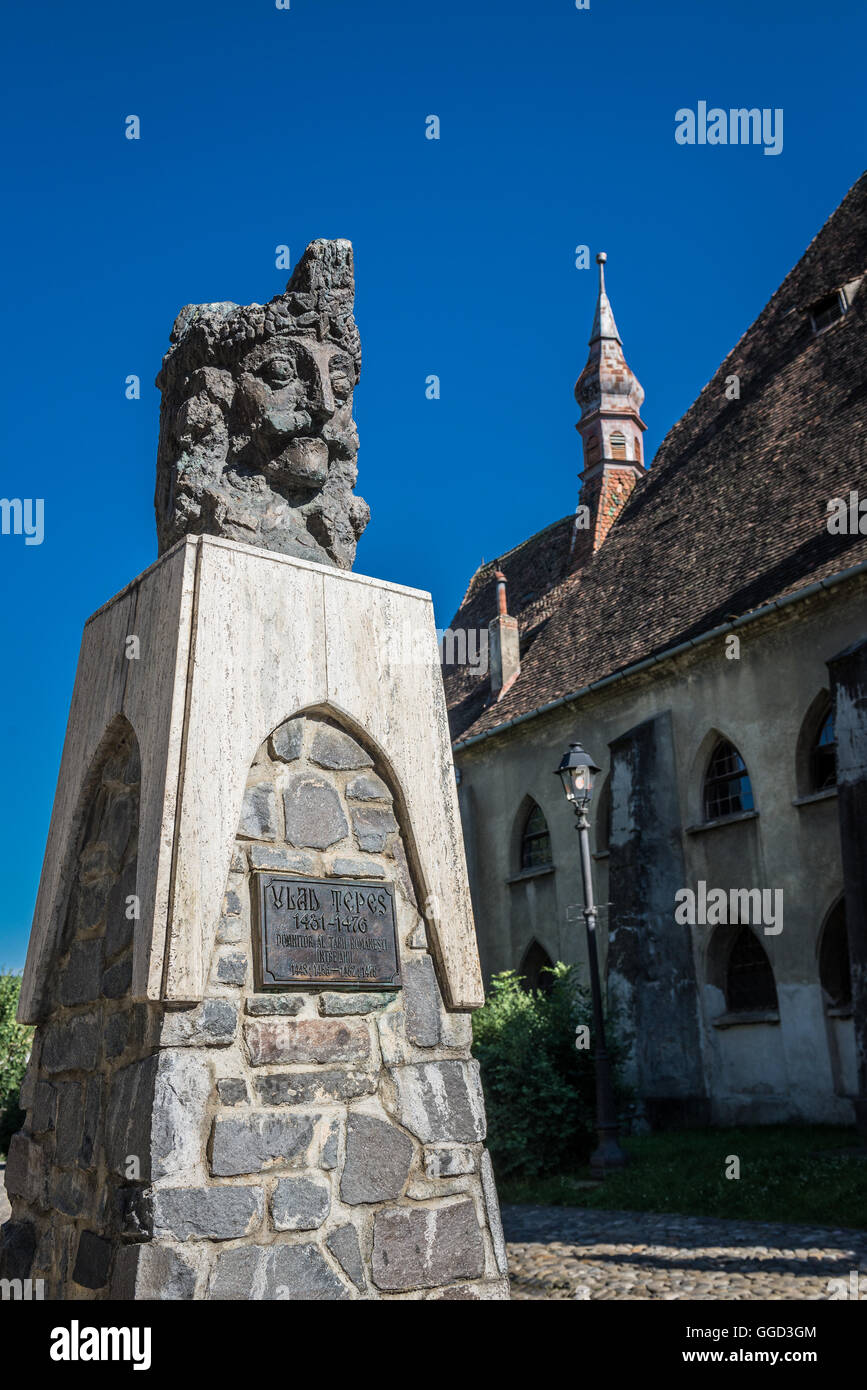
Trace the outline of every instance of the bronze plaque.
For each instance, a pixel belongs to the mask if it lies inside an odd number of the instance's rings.
[[[393,885],[372,881],[301,878],[265,872],[258,874],[258,965],[261,987],[337,985],[368,990],[391,989],[401,984],[397,949]]]

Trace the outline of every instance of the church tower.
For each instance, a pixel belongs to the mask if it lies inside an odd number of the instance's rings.
[[[607,254],[601,251],[596,257],[599,268],[599,294],[589,347],[588,360],[575,386],[575,398],[581,409],[581,418],[576,427],[582,438],[584,463],[580,502],[588,511],[579,514],[581,527],[590,530],[593,552],[601,545],[644,470],[642,435],[646,427],[639,414],[645,392],[627,364],[605,285],[604,270]]]

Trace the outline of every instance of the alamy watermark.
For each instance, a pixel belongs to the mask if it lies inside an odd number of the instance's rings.
[[[779,935],[783,929],[783,889],[736,889],[708,888],[706,881],[699,880],[696,891],[689,888],[678,889],[675,894],[675,922],[681,925],[695,925],[744,924],[762,926],[765,935]]]
[[[675,141],[681,145],[764,145],[764,155],[779,155],[783,149],[783,108],[740,108],[727,110],[716,107],[708,108],[707,101],[697,102],[697,109],[681,108],[675,112]]]
[[[413,665],[431,665],[437,662],[442,667],[466,667],[482,678],[487,674],[489,658],[489,637],[487,628],[453,629],[435,629],[435,643],[431,641],[431,630],[425,626],[405,622],[389,632],[385,646],[385,661],[392,666]]]
[[[0,532],[3,536],[12,535],[25,535],[25,545],[41,545],[44,538],[44,499],[0,498]]]

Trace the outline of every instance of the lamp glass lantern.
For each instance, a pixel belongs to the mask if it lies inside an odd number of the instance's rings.
[[[595,778],[600,769],[579,742],[571,744],[556,770],[561,780],[565,796],[574,806],[576,810],[586,810],[591,802]]]

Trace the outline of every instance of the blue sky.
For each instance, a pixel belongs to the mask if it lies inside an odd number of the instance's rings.
[[[849,57],[863,48],[864,23],[857,0],[741,0],[713,5],[687,0],[596,0],[580,12],[571,0],[368,0],[295,0],[283,11],[270,0],[153,0],[146,6],[49,3],[8,13],[3,118],[9,144],[4,181],[7,332],[3,335],[2,496],[45,499],[45,538],[39,547],[2,535],[2,834],[7,860],[0,906],[0,965],[22,966],[85,617],[156,558],[152,502],[159,399],[153,383],[175,314],[184,303],[223,299],[264,302],[286,285],[274,248],[288,243],[294,260],[313,237],[346,237],[354,241],[364,365],[355,400],[361,441],[359,490],[373,510],[355,568],[432,591],[439,625],[446,626],[474,568],[575,507],[579,456],[572,386],[586,358],[596,273],[574,268],[576,245],[608,251],[608,286],[628,359],[645,388],[648,459],[862,170],[861,84],[847,76]],[[776,158],[757,148],[676,145],[674,111],[699,103],[784,109],[784,149]],[[127,375],[141,376],[141,400],[124,399]],[[141,117],[141,140],[123,138],[127,115]],[[441,140],[425,140],[427,115],[440,116]],[[441,399],[425,399],[428,375],[441,377]]]

